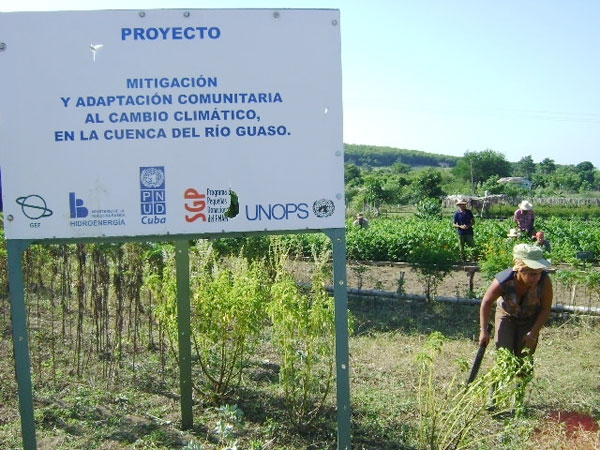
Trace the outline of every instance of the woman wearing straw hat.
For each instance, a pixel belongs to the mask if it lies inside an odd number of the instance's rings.
[[[533,209],[533,204],[526,200],[524,200],[518,205],[518,209],[514,212],[514,221],[517,223],[519,230],[526,232],[530,236],[535,236],[534,227],[535,215]]]
[[[523,348],[528,348],[531,354],[535,351],[540,331],[546,322],[550,314],[553,296],[552,284],[548,274],[543,270],[550,266],[550,262],[543,258],[543,250],[537,246],[528,244],[517,244],[513,250],[513,256],[514,266],[497,274],[485,293],[480,306],[480,332],[479,341],[480,345],[489,343],[489,336],[487,326],[493,304],[499,299],[496,307],[495,322],[495,343],[497,348],[506,348],[510,350],[517,356],[522,356]]]
[[[495,340],[496,348],[506,348],[520,358],[525,356],[524,349],[528,349],[528,354],[532,355],[536,348],[540,331],[546,322],[550,314],[553,297],[552,283],[548,275],[544,270],[550,266],[550,262],[543,258],[543,252],[540,247],[529,244],[516,244],[513,250],[513,266],[497,274],[485,293],[480,306],[480,327],[479,344],[484,347],[489,341],[489,334],[487,326],[493,304],[499,299],[496,306],[495,323]],[[490,390],[490,402],[489,409],[495,409],[495,390],[497,386],[493,384]]]

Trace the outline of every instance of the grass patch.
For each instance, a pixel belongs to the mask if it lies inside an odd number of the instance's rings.
[[[171,354],[164,362],[155,348],[140,348],[133,366],[132,355],[125,353],[123,360],[106,372],[107,361],[93,355],[88,358],[84,372],[78,377],[70,358],[69,339],[56,345],[55,364],[50,364],[49,346],[40,339],[31,339],[38,448],[67,449],[168,449],[172,448],[221,449],[237,447],[247,449],[336,449],[335,389],[328,397],[321,414],[309,427],[292,426],[288,421],[279,376],[282,361],[277,360],[269,337],[264,335],[239,389],[227,396],[221,405],[208,404],[198,398],[194,402],[194,429],[181,432],[177,366]],[[349,304],[355,323],[355,333],[350,339],[350,361],[353,449],[424,449],[419,437],[424,425],[424,415],[420,413],[418,398],[426,388],[419,385],[420,367],[415,358],[423,351],[431,333],[440,332],[446,341],[433,363],[430,393],[442,402],[436,408],[442,411],[455,406],[450,399],[462,388],[468,376],[464,361],[471,363],[477,350],[473,335],[478,332],[478,310],[471,306],[379,299],[351,298]],[[524,416],[494,416],[485,411],[477,416],[477,430],[460,446],[449,448],[504,448],[511,449],[598,448],[600,437],[597,429],[576,429],[557,419],[557,414],[576,413],[597,423],[600,418],[600,360],[593,349],[600,348],[600,327],[595,319],[573,316],[553,319],[542,332],[535,360],[534,377],[526,391]],[[17,393],[12,362],[0,366],[0,448],[21,448]],[[0,316],[0,357],[5,362],[13,360],[8,305],[4,299]],[[478,379],[483,379],[493,365],[494,350],[489,346]],[[43,310],[36,324],[43,330],[45,314]],[[194,377],[201,377],[199,368],[194,365]]]

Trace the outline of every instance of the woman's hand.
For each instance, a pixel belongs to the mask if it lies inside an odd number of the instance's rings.
[[[529,331],[524,337],[523,339],[525,347],[532,349],[535,347],[538,339],[538,333],[532,332],[534,331]]]
[[[480,330],[479,341],[479,346],[486,345],[489,343],[489,334],[487,330],[488,329],[482,329]]]

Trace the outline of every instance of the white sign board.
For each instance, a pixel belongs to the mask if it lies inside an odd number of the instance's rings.
[[[6,238],[29,239],[185,234],[271,230],[299,230],[344,227],[344,191],[339,11],[335,10],[176,10],[0,13],[0,145]]]

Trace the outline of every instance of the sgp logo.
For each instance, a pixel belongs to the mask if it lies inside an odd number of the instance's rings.
[[[188,188],[184,193],[184,199],[186,200],[184,204],[185,209],[194,215],[185,214],[185,218],[187,222],[195,222],[196,220],[200,220],[206,223],[207,219],[205,212],[206,207],[207,203],[205,194],[200,194],[196,189],[192,188]]]

